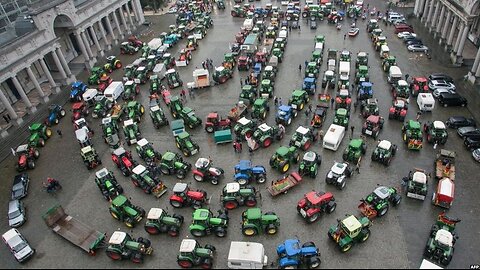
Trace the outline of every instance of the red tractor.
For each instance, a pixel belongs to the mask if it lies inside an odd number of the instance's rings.
[[[162,98],[166,105],[169,105],[171,100],[172,96],[169,90],[165,88],[161,92]]]
[[[207,193],[202,190],[191,191],[186,183],[176,183],[173,189],[174,194],[170,196],[170,203],[173,207],[177,208],[181,208],[187,206],[191,206],[195,209],[199,209],[205,204],[207,204]]]
[[[303,198],[298,202],[297,206],[297,210],[300,215],[305,219],[307,223],[312,223],[318,220],[320,216],[320,214],[325,212],[329,214],[335,211],[336,207],[335,199],[332,193],[328,192],[320,192],[312,191],[306,194],[305,194]]]
[[[383,127],[384,122],[384,118],[379,116],[373,115],[369,115],[371,116],[368,116],[362,127],[362,134],[366,135],[371,136],[376,139],[378,136]]]
[[[86,117],[89,113],[88,108],[85,103],[84,101],[80,101],[73,104],[72,105],[72,122],[74,122],[79,119],[82,118]]]
[[[413,81],[410,86],[411,95],[415,97],[417,97],[419,93],[425,93],[429,92],[429,88],[428,86],[427,79],[424,77],[415,77],[414,76]]]
[[[408,104],[407,103],[404,99],[398,98],[395,100],[394,101],[392,106],[389,110],[389,119],[397,119],[403,122],[406,116],[408,108]]]
[[[39,158],[40,153],[39,152],[35,147],[25,144],[17,147],[16,151],[16,155],[18,158],[16,166],[16,171],[21,172],[28,169],[34,169],[35,167],[35,160]]]
[[[252,61],[250,57],[246,55],[241,55],[238,59],[238,70],[241,71],[248,71],[250,69],[252,62]]]
[[[245,36],[240,32],[235,35],[235,39],[236,43],[240,44],[241,45],[243,44],[245,40]]]
[[[143,46],[143,42],[136,37],[135,35],[131,35],[128,39],[129,44],[135,47],[140,48]]]
[[[262,51],[257,51],[255,55],[254,60],[255,63],[261,63],[262,65],[266,65],[265,64],[267,60],[267,56],[266,52]]]
[[[107,75],[105,75],[101,77],[100,80],[98,87],[98,91],[99,91],[103,93],[104,91],[112,82],[113,81],[111,77]]]
[[[212,133],[217,130],[222,130],[231,128],[231,121],[227,118],[220,118],[220,117],[217,112],[212,112],[207,115],[207,117],[205,125],[205,129],[208,133]]]
[[[131,152],[127,151],[122,147],[118,147],[112,154],[112,160],[121,171],[124,176],[129,176],[131,175],[134,168],[138,165],[136,161],[132,158]]]

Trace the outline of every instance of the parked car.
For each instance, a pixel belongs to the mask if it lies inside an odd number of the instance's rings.
[[[28,188],[30,179],[27,173],[23,173],[15,176],[14,179],[11,194],[11,199],[14,200],[21,199],[27,196]]]
[[[480,129],[476,128],[472,126],[468,126],[466,127],[462,127],[457,129],[457,133],[461,138],[472,137],[480,137]]]
[[[433,91],[440,88],[447,89],[455,91],[456,90],[456,86],[453,83],[445,81],[446,80],[430,80],[428,83],[429,90],[432,91]]]
[[[397,34],[397,37],[401,39],[403,39],[410,36],[414,38],[418,37],[417,36],[415,33],[407,32],[401,32]]]
[[[432,73],[428,78],[429,82],[435,80],[443,80],[450,83],[453,83],[453,78],[443,73]]]
[[[24,203],[19,200],[13,200],[9,202],[8,207],[8,216],[9,226],[13,228],[17,228],[24,224],[26,220],[25,213],[25,209],[23,204]]]
[[[447,93],[448,94],[452,94],[456,92],[448,89],[442,88],[438,88],[440,89],[435,89],[432,93],[432,94],[434,98],[438,98],[441,94]]]
[[[411,35],[407,36],[404,36],[402,39],[405,44],[409,41],[412,40],[414,40],[419,39],[415,36]]]
[[[464,144],[470,152],[476,149],[480,148],[480,138],[476,138],[468,137],[464,139]]]
[[[411,39],[405,42],[405,43],[408,49],[408,46],[413,45],[423,45],[423,43],[420,39],[416,38],[415,39]]]
[[[452,106],[462,106],[462,107],[466,106],[468,102],[467,99],[457,93],[444,93],[439,95],[438,100],[441,105],[445,107]]]
[[[414,45],[410,45],[406,48],[411,52],[423,52],[425,53],[429,51],[427,50],[429,50],[427,46],[420,44],[412,44]]]
[[[480,162],[480,148],[476,148],[478,149],[475,149],[472,153],[473,158],[478,162]]]
[[[23,262],[30,258],[35,252],[35,251],[29,244],[25,238],[20,233],[17,229],[13,228],[3,234],[2,238],[5,243],[18,262]]]
[[[447,127],[451,128],[455,128],[455,129],[463,127],[471,126],[476,127],[476,123],[474,119],[472,118],[467,118],[463,116],[451,116],[446,122]]]

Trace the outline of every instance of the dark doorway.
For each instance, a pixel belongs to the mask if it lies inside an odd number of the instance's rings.
[[[70,39],[76,52],[77,52],[77,55],[80,55],[81,53],[81,51],[78,45],[77,40],[75,37],[74,33],[70,33],[69,36]]]
[[[11,78],[10,78],[5,81],[13,95],[15,96],[18,101],[19,99],[20,101],[21,97],[13,82]]]

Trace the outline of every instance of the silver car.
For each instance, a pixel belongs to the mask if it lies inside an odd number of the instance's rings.
[[[476,149],[472,152],[472,154],[473,158],[478,162],[480,162],[480,148]]]
[[[13,228],[8,231],[2,235],[2,238],[5,243],[18,262],[23,262],[30,258],[36,251],[31,247],[27,241],[20,233],[17,229]]]
[[[447,93],[451,94],[455,93],[455,92],[449,89],[441,88],[437,89],[435,89],[432,93],[432,94],[434,98],[438,98],[442,93]]]
[[[25,209],[22,201],[17,200],[13,200],[9,202],[8,207],[8,212],[9,226],[13,228],[17,228],[24,224],[26,220],[25,213]]]
[[[436,89],[448,89],[454,91],[456,90],[456,88],[454,84],[446,81],[444,80],[430,80],[428,84],[430,91],[434,91]]]

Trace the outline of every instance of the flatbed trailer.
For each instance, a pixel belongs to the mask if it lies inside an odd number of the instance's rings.
[[[438,180],[444,178],[448,178],[452,180],[453,182],[455,179],[455,161],[456,153],[452,151],[441,149],[437,155],[435,162],[435,178]]]
[[[293,172],[285,177],[285,178],[277,180],[273,182],[272,182],[271,186],[267,187],[267,189],[269,192],[273,197],[283,193],[285,193],[290,189],[297,185],[302,181],[302,177],[296,172]]]
[[[57,205],[52,207],[42,216],[47,226],[51,228],[55,233],[61,236],[73,244],[79,247],[91,255],[96,255],[96,250],[103,247],[105,243],[106,234],[95,230],[69,215],[66,214],[62,206]]]

